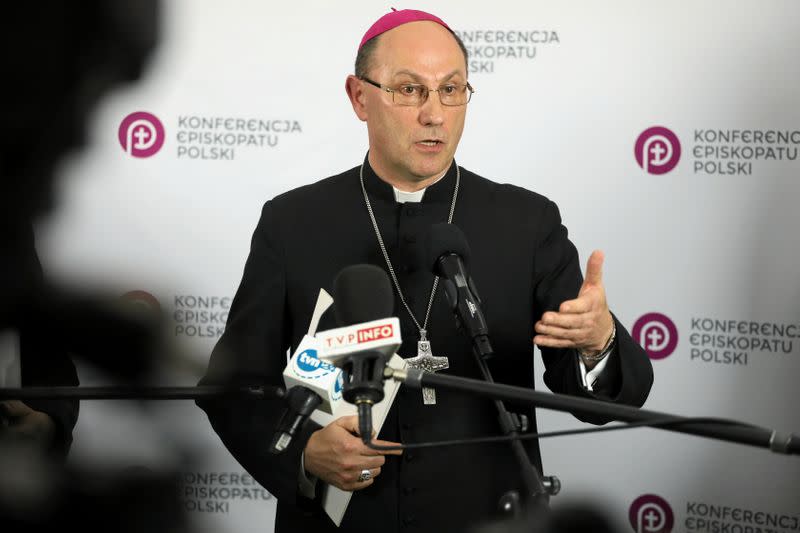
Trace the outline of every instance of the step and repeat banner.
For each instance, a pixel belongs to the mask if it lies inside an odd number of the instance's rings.
[[[224,326],[263,203],[275,195],[359,165],[367,148],[366,128],[354,115],[343,87],[361,37],[372,22],[393,7],[422,9],[439,15],[461,36],[469,52],[470,83],[475,87],[457,163],[488,178],[527,187],[556,201],[584,262],[594,248],[606,251],[604,278],[611,308],[652,357],[656,381],[645,408],[685,415],[731,418],[785,431],[800,431],[795,401],[800,367],[800,209],[800,3],[793,1],[640,1],[494,2],[486,7],[453,0],[394,6],[365,1],[273,3],[243,0],[227,2],[171,0],[162,4],[161,42],[142,81],[108,95],[92,116],[90,146],[64,163],[58,210],[38,228],[41,257],[52,275],[103,285],[166,312],[173,339],[189,357],[163,375],[164,384],[195,385]],[[644,532],[694,531],[711,532],[800,531],[800,462],[762,449],[654,429],[542,440],[545,475],[558,475],[564,487],[553,503],[598,501],[625,529]],[[82,405],[70,461],[156,468],[192,457],[182,476],[183,503],[198,531],[241,533],[272,531],[276,500],[233,460],[193,401],[129,403],[85,401]],[[570,415],[539,410],[541,431],[584,426]],[[81,365],[84,385],[107,384],[106,376]]]

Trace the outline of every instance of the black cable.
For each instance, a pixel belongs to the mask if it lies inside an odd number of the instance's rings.
[[[510,436],[481,437],[472,439],[461,439],[423,443],[407,444],[396,446],[385,446],[373,444],[371,440],[366,446],[377,451],[390,451],[407,450],[459,445],[500,443],[515,440],[523,440],[538,439],[579,434],[596,433],[619,430],[634,429],[640,427],[656,427],[677,426],[689,423],[699,423],[742,427],[757,428],[756,426],[720,418],[702,417],[694,417],[692,418],[682,418],[678,420],[674,418],[656,419],[646,421],[592,428],[586,428],[539,433],[529,433]]]

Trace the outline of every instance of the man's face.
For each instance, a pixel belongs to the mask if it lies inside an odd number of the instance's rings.
[[[362,81],[364,116],[360,118],[367,121],[370,149],[370,163],[379,175],[387,179],[413,186],[442,174],[451,163],[463,130],[467,106],[442,106],[437,92],[430,92],[426,101],[420,106],[403,106],[393,103],[392,95]],[[450,32],[436,22],[422,21],[404,24],[381,35],[371,58],[368,77],[384,86],[393,87],[409,83],[426,85],[431,90],[447,84],[466,85],[467,77],[464,55]]]

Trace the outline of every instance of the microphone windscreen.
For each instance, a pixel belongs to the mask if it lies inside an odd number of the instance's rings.
[[[342,269],[337,275],[334,281],[333,291],[336,321],[340,327],[386,318],[392,316],[394,305],[394,298],[393,289],[388,276],[384,270],[374,265],[366,264],[357,264]]]
[[[456,225],[447,223],[438,223],[432,225],[426,236],[425,248],[426,252],[426,264],[435,274],[439,274],[437,265],[440,257],[449,254],[455,254],[461,257],[466,268],[469,264],[471,254],[466,238],[463,233]]]

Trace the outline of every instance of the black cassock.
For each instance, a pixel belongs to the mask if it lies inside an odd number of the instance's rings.
[[[264,204],[239,287],[230,310],[226,330],[214,350],[204,384],[232,383],[281,385],[287,348],[295,348],[306,331],[320,287],[330,292],[337,272],[348,266],[365,262],[386,268],[365,204],[357,168],[283,194]],[[302,531],[385,532],[403,531],[458,532],[497,516],[499,496],[511,489],[523,489],[519,469],[508,443],[428,449],[388,457],[381,474],[369,488],[355,492],[338,530],[316,502],[297,494],[301,453],[311,433],[320,427],[310,422],[282,455],[270,455],[267,448],[284,406],[280,401],[200,403],[225,445],[242,466],[278,499],[276,532]],[[464,232],[472,252],[470,270],[480,295],[496,356],[489,363],[496,382],[532,388],[534,384],[533,326],[543,313],[576,296],[583,281],[577,251],[569,240],[555,203],[542,196],[516,186],[498,184],[463,169],[453,223]],[[447,220],[457,171],[453,164],[444,178],[427,189],[420,203],[396,203],[392,189],[365,164],[365,185],[406,301],[422,324],[434,278],[421,250],[429,226]],[[499,435],[496,407],[491,401],[444,390],[437,391],[437,405],[423,405],[421,391],[402,387],[378,437],[404,443]],[[543,349],[544,381],[552,391],[642,406],[649,392],[654,375],[647,355],[617,321],[617,347],[593,393],[583,389],[575,351]],[[427,329],[434,356],[449,356],[448,374],[481,379],[468,339],[458,331],[442,290],[438,290]],[[403,342],[399,355],[415,357],[420,333],[397,297],[394,314],[401,320]],[[534,463],[542,470],[538,442],[524,443]],[[527,414],[536,426],[533,409],[510,404],[509,410]],[[319,329],[336,327],[331,310],[324,317]]]

